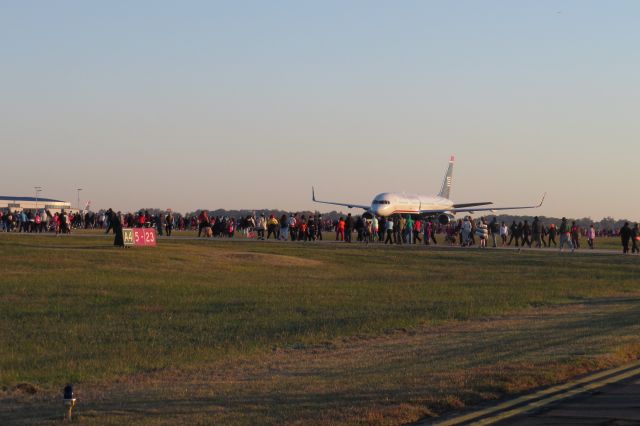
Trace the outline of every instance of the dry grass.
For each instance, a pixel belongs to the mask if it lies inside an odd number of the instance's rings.
[[[314,345],[276,347],[268,353],[237,357],[185,368],[176,368],[141,374],[124,375],[113,380],[77,385],[80,401],[78,415],[83,424],[192,424],[212,422],[230,424],[396,424],[410,422],[480,402],[562,381],[577,375],[629,361],[640,353],[640,309],[636,299],[614,298],[567,304],[561,306],[530,309],[519,315],[464,322],[453,322],[410,330],[391,330],[384,335],[347,337]],[[15,418],[46,423],[60,414],[56,393],[39,390],[34,394],[16,389],[6,390],[2,403],[13,410]],[[0,421],[11,420],[6,410],[0,410]]]

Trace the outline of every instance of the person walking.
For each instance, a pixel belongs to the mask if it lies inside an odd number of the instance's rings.
[[[371,220],[371,241],[373,242],[378,238],[379,234],[379,222],[378,217],[374,215]]]
[[[363,241],[367,244],[372,241],[372,223],[371,219],[364,218],[364,224]]]
[[[378,242],[382,243],[385,239],[386,231],[386,223],[387,219],[384,217],[380,217],[378,221]]]
[[[336,225],[336,241],[344,241],[345,239],[345,233],[346,223],[343,217],[340,217],[337,224]]]
[[[324,240],[323,239],[322,230],[323,232],[323,221],[322,217],[319,213],[316,218],[316,239],[320,241]]]
[[[572,244],[575,249],[579,249],[580,247],[579,236],[580,238],[580,230],[578,226],[575,221],[572,221],[572,225],[570,229],[571,239]]]
[[[492,247],[495,248],[497,247],[497,238],[500,233],[500,225],[498,224],[497,217],[494,216],[488,227],[489,233],[491,235],[492,243]]]
[[[288,241],[289,236],[288,233],[289,230],[288,225],[288,219],[286,214],[283,214],[280,219],[280,223],[279,221],[280,226],[279,239],[283,240],[284,241]]]
[[[476,228],[476,235],[478,236],[479,240],[479,244],[480,248],[486,248],[487,244],[487,240],[489,235],[489,231],[488,227],[484,218],[481,218],[478,222]]]
[[[111,213],[109,219],[110,223],[113,227],[113,233],[115,234],[114,241],[114,246],[123,248],[125,247],[124,242],[123,229],[121,221],[121,216],[119,212],[117,214],[110,209]]]
[[[317,232],[317,222],[314,216],[315,215],[311,215],[307,224],[307,229],[308,241],[314,241],[316,240]]]
[[[257,229],[257,239],[260,240],[264,240],[265,238],[265,232],[267,228],[267,222],[264,213],[261,213],[259,220],[258,218]]]
[[[356,233],[358,242],[362,242],[363,240],[365,223],[362,216],[357,216],[357,218],[355,224]]]
[[[354,227],[354,222],[351,213],[348,213],[347,217],[345,221],[344,237],[344,241],[348,243],[350,243],[352,239],[352,235]]]
[[[538,217],[536,216],[533,221],[531,226],[532,238],[532,245],[533,243],[536,248],[541,248],[542,246],[542,225]]]
[[[269,239],[272,234],[274,238],[274,239],[278,240],[277,230],[279,222],[278,221],[274,214],[271,214],[267,222],[267,235],[266,239],[268,240]]]
[[[67,214],[66,214],[64,210],[61,210],[61,212],[59,216],[60,224],[60,233],[65,234],[66,234],[70,233]],[[115,233],[115,228],[114,231]]]
[[[507,238],[509,234],[509,228],[504,221],[502,221],[500,226],[500,230],[501,246],[505,246],[507,243]]]
[[[407,214],[406,216],[403,233],[403,238],[408,244],[412,244],[413,242],[413,230],[414,222],[411,216],[412,215]]]
[[[551,247],[552,242],[555,248],[557,245],[556,241],[557,229],[555,225],[556,224],[551,223],[549,226],[548,231],[548,246]]]
[[[596,235],[596,232],[593,224],[591,224],[587,232],[588,245],[590,249],[594,249],[594,243]]]
[[[385,223],[386,237],[384,244],[393,244],[394,226],[394,222],[392,217],[388,217]]]
[[[629,252],[629,243],[631,236],[631,229],[628,222],[625,222],[624,226],[621,228],[619,233],[621,240],[623,249],[623,253],[626,254]]]
[[[422,224],[421,220],[417,219],[414,223],[413,228],[413,240],[414,244],[417,244],[418,242],[422,243],[422,240],[420,236],[421,234]]]
[[[632,243],[632,253],[640,253],[639,242],[640,244],[640,232],[639,227],[637,222],[631,230],[631,235],[630,235]]]
[[[433,224],[431,220],[427,220],[425,223],[424,228],[424,241],[425,245],[430,245],[431,239],[431,235]]]
[[[541,228],[541,237],[540,239],[543,247],[547,248],[547,243],[546,239],[548,234],[548,230],[544,223],[541,221],[540,220]]]
[[[527,220],[524,220],[524,224],[522,226],[522,247],[524,247],[526,243],[530,249],[532,244],[531,239],[531,228]]]
[[[174,227],[174,217],[171,211],[168,211],[166,216],[165,217],[165,234],[169,237],[172,235],[172,231]]]
[[[291,241],[296,241],[297,239],[297,231],[298,223],[297,214],[290,214],[288,221],[289,231],[289,233]]]
[[[465,217],[461,227],[461,245],[464,246],[469,246],[471,242],[470,235],[472,231],[472,227],[471,222],[469,216]]]
[[[515,246],[518,247],[518,238],[516,238],[518,226],[515,220],[514,220],[512,224],[509,229],[510,229],[510,238],[507,244],[509,247],[514,240],[515,240]]]
[[[476,245],[476,241],[475,239],[477,234],[476,231],[476,223],[469,215],[469,221],[471,225],[471,230],[469,234],[469,238],[470,242],[469,244],[471,247],[471,245],[475,246]]]
[[[396,243],[399,244],[403,244],[404,240],[404,236],[403,234],[405,227],[406,222],[405,218],[401,215],[398,215],[396,220],[394,224],[394,233],[396,237]]]
[[[206,227],[210,227],[210,221],[207,212],[203,210],[203,211],[200,212],[199,218],[198,233],[198,237],[200,237],[203,231]],[[139,221],[140,227],[144,227],[144,221],[143,216],[141,213]],[[206,230],[205,232],[205,237],[206,235]]]
[[[563,217],[559,229],[560,238],[559,251],[562,251],[564,246],[567,245],[571,249],[572,253],[575,249],[571,241],[571,231],[568,225],[566,217]]]
[[[307,219],[305,215],[302,215],[298,223],[298,241],[307,241],[308,237],[308,224]]]

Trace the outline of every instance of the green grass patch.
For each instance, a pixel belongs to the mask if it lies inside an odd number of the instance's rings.
[[[96,237],[68,238],[1,236],[0,251],[0,384],[9,385],[24,381],[46,386],[59,383],[109,379],[122,375],[179,366],[184,368],[241,354],[253,354],[298,344],[311,345],[338,338],[361,335],[375,336],[395,329],[408,329],[449,320],[470,320],[516,312],[526,308],[582,299],[605,297],[640,291],[638,260],[634,257],[527,252],[464,250],[427,250],[411,247],[284,244],[255,244],[227,241],[161,241],[158,247],[121,250],[110,247],[110,240]]]

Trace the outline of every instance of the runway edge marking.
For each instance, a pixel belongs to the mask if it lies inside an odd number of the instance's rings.
[[[464,415],[440,422],[433,423],[439,426],[452,426],[459,425],[466,422],[471,422],[475,419],[497,413],[500,418],[496,416],[483,420],[472,423],[475,425],[484,425],[496,422],[530,410],[534,408],[538,408],[554,401],[572,396],[599,387],[622,380],[629,377],[640,374],[640,360],[636,362],[612,369],[602,371],[578,380],[547,388],[533,394],[525,395],[503,403]],[[503,411],[515,406],[530,402],[529,404],[504,412]],[[603,378],[614,375],[623,371],[623,373],[596,383],[595,382]],[[568,391],[550,397],[544,398],[548,395],[555,394],[564,391]],[[541,404],[544,400],[545,404]]]

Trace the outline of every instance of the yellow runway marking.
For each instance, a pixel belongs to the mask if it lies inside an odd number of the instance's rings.
[[[600,372],[575,381],[551,387],[530,395],[526,395],[504,403],[438,423],[439,426],[452,426],[461,424],[467,422],[471,422],[481,417],[494,414],[494,416],[474,422],[473,425],[487,425],[529,411],[533,409],[542,407],[550,403],[613,383],[617,382],[636,375],[640,375],[640,361],[620,367]],[[512,407],[528,402],[533,401],[523,406],[506,411]],[[611,377],[607,377],[623,371],[625,372]],[[563,392],[558,394],[543,398],[547,395],[555,394],[559,392]],[[598,380],[604,378],[604,380]]]

